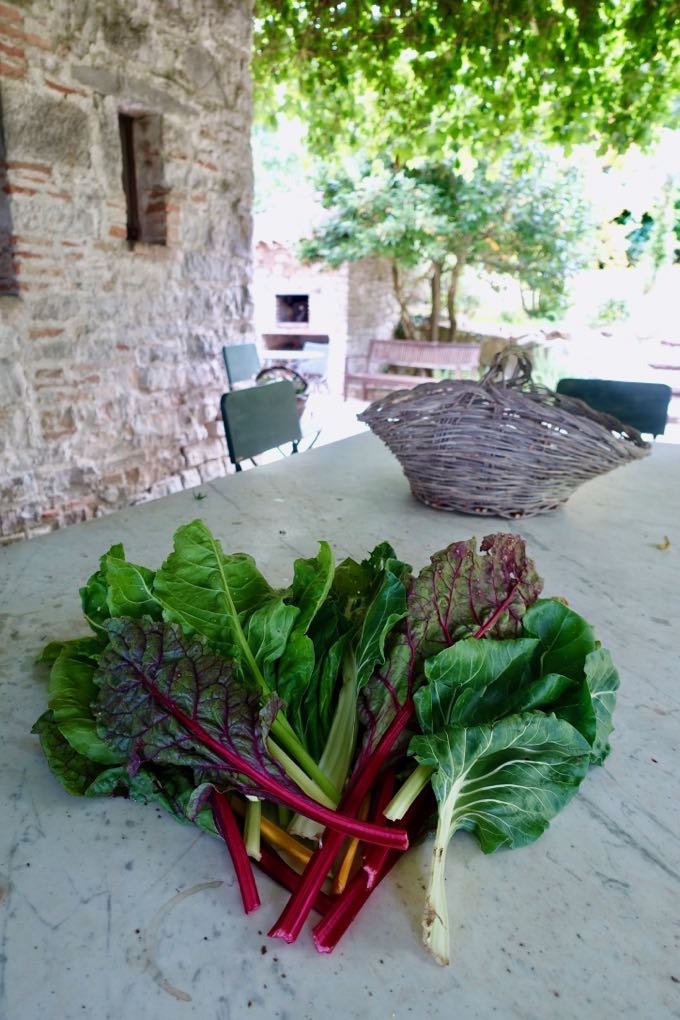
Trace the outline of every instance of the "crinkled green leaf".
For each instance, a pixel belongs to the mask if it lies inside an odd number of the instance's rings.
[[[344,634],[332,641],[315,669],[312,682],[308,686],[300,713],[300,727],[308,747],[316,759],[320,760],[332,723],[333,711],[336,700],[336,690],[341,671],[348,635]]]
[[[575,793],[590,764],[590,744],[570,724],[552,715],[533,712],[507,716],[493,723],[476,726],[451,726],[437,733],[414,737],[409,748],[420,764],[434,769],[432,784],[438,804],[438,817],[423,924],[424,943],[440,963],[448,963],[448,914],[445,880],[446,853],[451,838],[457,829],[465,829],[475,834],[483,851],[489,853],[503,846],[519,848],[536,840]]]
[[[334,578],[335,564],[331,549],[327,542],[320,542],[318,556],[307,559],[295,560],[293,582],[285,597],[287,602],[299,610],[292,633],[281,656],[275,681],[275,688],[287,707],[287,716],[293,723],[298,733],[304,738],[305,726],[301,711],[303,702],[313,678],[316,659],[314,643],[306,634],[325,602]]]
[[[391,544],[384,542],[375,547],[361,564],[349,557],[338,565],[326,600],[319,610],[309,630],[314,652],[314,668],[301,702],[295,704],[296,717],[309,747],[315,755],[321,756],[330,735],[336,707],[343,685],[352,684],[354,702],[357,692],[367,681],[376,665],[384,660],[384,648],[387,637],[405,614],[405,583],[411,568],[397,559]],[[356,723],[347,738],[353,744],[356,734]],[[290,703],[280,682],[276,689]],[[340,747],[345,741],[334,739],[335,746]],[[347,693],[343,718],[347,717]],[[309,653],[309,648],[300,648],[301,654]],[[324,766],[335,772],[324,758]]]
[[[291,621],[297,610],[293,607],[284,607],[282,593],[275,592],[258,570],[252,557],[243,553],[225,555],[220,545],[202,521],[195,521],[178,529],[174,538],[174,550],[156,574],[153,594],[161,602],[166,619],[180,624],[186,632],[202,635],[214,649],[239,662],[246,673],[262,685],[263,677],[258,662],[270,661],[277,653],[282,654],[289,634]],[[256,611],[259,615],[250,635],[254,647],[246,635],[250,618]],[[269,612],[276,621],[267,618]]]
[[[314,644],[307,634],[294,630],[288,641],[279,665],[279,670],[276,680],[276,690],[286,706],[286,715],[300,736],[305,737],[305,722],[303,718],[302,705],[308,695],[309,688],[313,678],[316,661]]]
[[[247,643],[252,653],[256,664],[269,690],[274,690],[276,683],[275,666],[284,654],[300,610],[286,602],[283,595],[274,595],[265,602],[263,606],[251,614],[247,621],[245,632]]]
[[[105,644],[101,638],[95,637],[87,637],[61,641],[54,641],[47,644],[37,658],[35,662],[54,663],[62,651],[73,652],[83,657],[87,657],[97,660]]]
[[[575,793],[590,764],[590,744],[570,724],[554,716],[541,713],[521,713],[500,719],[494,723],[470,727],[452,726],[439,733],[413,737],[409,750],[420,763],[434,767],[433,788],[439,804],[447,803],[451,821],[451,835],[459,827],[476,834],[483,852],[491,852],[502,846],[519,847],[532,842],[546,829],[550,821]]]
[[[51,770],[67,792],[75,796],[98,797],[121,797],[145,804],[152,803],[162,807],[180,821],[186,823],[192,822],[211,834],[216,832],[211,810],[192,811],[191,800],[195,786],[190,770],[171,768],[153,770],[142,767],[132,777],[124,765],[108,766],[94,761],[78,753],[66,740],[55,722],[51,711],[46,711],[34,724],[32,732],[38,734],[42,748]]]
[[[585,665],[586,681],[590,691],[596,719],[595,735],[592,744],[592,761],[597,764],[602,764],[610,752],[609,735],[613,729],[612,716],[615,706],[617,690],[619,686],[619,677],[608,651],[604,649],[596,649],[587,655]]]
[[[559,673],[576,680],[584,676],[583,667],[587,654],[597,647],[592,628],[585,620],[558,600],[539,600],[526,614],[523,621],[524,634],[540,639],[540,674]]]
[[[511,712],[529,711],[540,708],[552,707],[574,684],[573,680],[563,674],[550,673],[532,680],[511,699]]]
[[[294,564],[294,572],[293,581],[286,597],[289,602],[298,608],[299,613],[296,623],[296,630],[305,633],[325,600],[331,587],[335,571],[335,564],[333,554],[329,544],[322,540],[317,556],[306,559],[297,559]]]
[[[31,732],[38,735],[43,752],[51,770],[60,783],[70,794],[78,796],[84,795],[89,787],[107,767],[86,757],[75,750],[63,735],[59,727],[54,720],[53,713],[48,710],[42,714],[33,726]]]
[[[217,834],[211,810],[192,810],[192,798],[195,792],[195,785],[191,771],[187,769],[168,767],[149,768],[144,766],[131,776],[125,766],[119,766],[114,768],[109,768],[100,773],[84,792],[88,797],[109,796],[122,796],[139,803],[156,805],[161,807],[182,823],[194,823],[211,834]]]
[[[452,724],[469,725],[487,722],[506,714],[514,696],[525,686],[530,676],[531,661],[538,643],[537,639],[518,638],[501,641],[468,638],[460,641],[425,662],[425,674],[428,682],[414,695],[417,715],[421,728],[426,732],[436,732]]]
[[[74,642],[63,647],[52,667],[48,687],[48,707],[52,713],[52,719],[72,748],[83,756],[101,764],[114,764],[122,761],[122,756],[106,743],[97,732],[92,706],[98,695],[98,690],[93,680],[97,664],[96,659],[80,654],[81,642]]]
[[[100,568],[88,580],[85,586],[80,588],[81,605],[86,619],[96,634],[100,636],[104,634],[104,623],[111,616],[108,601],[107,560],[116,559],[121,561],[125,559],[124,550],[122,544],[115,544],[100,559]]]
[[[138,619],[145,615],[159,620],[162,615],[162,607],[153,594],[154,572],[148,568],[131,563],[117,556],[108,555],[105,559],[103,568],[107,585],[107,607],[111,616],[123,616]]]
[[[410,567],[390,556],[376,567],[376,579],[368,597],[362,619],[353,639],[353,651],[356,668],[356,679],[358,691],[364,686],[370,677],[376,665],[384,663],[385,653],[385,641],[395,626],[406,614],[406,598],[405,581],[410,572]]]

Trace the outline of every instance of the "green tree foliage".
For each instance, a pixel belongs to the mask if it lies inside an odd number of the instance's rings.
[[[467,146],[477,154],[495,151],[518,133],[561,144],[596,140],[621,152],[632,143],[649,143],[657,126],[677,124],[680,71],[677,0],[347,0],[256,0],[254,72],[261,111],[299,113],[309,126],[309,144],[322,156],[343,146],[389,152],[392,158]]]
[[[534,146],[531,150],[513,149],[492,167],[482,160],[465,176],[454,161],[425,162],[415,167],[394,167],[385,160],[363,163],[358,170],[345,170],[324,182],[323,202],[331,216],[300,246],[303,260],[324,262],[333,267],[365,258],[386,258],[391,262],[395,293],[401,309],[403,327],[410,336],[417,336],[405,275],[409,270],[424,269],[429,279],[432,299],[428,334],[430,339],[439,339],[443,307],[447,308],[449,324],[443,335],[452,340],[456,332],[456,306],[461,275],[465,266],[474,265],[493,272],[515,276],[521,284],[526,311],[547,316],[558,311],[564,299],[566,279],[585,264],[590,234],[588,214],[578,173],[546,149]]]
[[[612,222],[628,228],[626,256],[629,266],[639,265],[645,259],[649,262],[654,276],[665,262],[680,263],[680,251],[677,246],[680,238],[680,176],[669,175],[656,201],[651,208],[637,217],[628,209],[624,209]]]

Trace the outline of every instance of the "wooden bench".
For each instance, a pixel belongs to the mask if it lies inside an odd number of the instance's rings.
[[[392,390],[403,388],[412,388],[428,380],[423,375],[402,374],[386,371],[387,368],[401,368],[442,370],[453,373],[459,379],[464,371],[478,372],[481,345],[468,343],[439,343],[424,341],[400,340],[374,340],[370,342],[368,355],[365,359],[365,368],[358,370],[346,368],[345,374],[344,393],[346,398],[350,384],[360,386],[362,399],[367,399],[367,390],[372,389]]]

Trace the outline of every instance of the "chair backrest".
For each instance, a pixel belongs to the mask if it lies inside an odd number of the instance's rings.
[[[641,432],[656,436],[664,433],[672,392],[670,387],[665,384],[594,379],[565,378],[559,381],[556,388],[557,393],[581,399],[595,410],[611,415],[623,423],[631,426]]]
[[[294,387],[290,381],[283,381],[231,391],[221,397],[221,408],[230,459],[239,470],[242,461],[289,442],[293,444],[293,452],[297,451],[297,444],[301,437]]]
[[[230,389],[236,383],[254,379],[261,366],[257,346],[253,343],[246,343],[223,346],[222,350],[228,381]]]
[[[303,352],[312,354],[309,360],[301,359],[296,368],[305,376],[311,376],[325,378],[327,373],[329,349],[329,344],[312,341],[306,341],[304,345]]]

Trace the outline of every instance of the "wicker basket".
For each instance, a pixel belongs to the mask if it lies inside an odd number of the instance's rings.
[[[451,380],[426,383],[409,390],[398,390],[373,403],[358,416],[384,441],[401,463],[415,497],[431,507],[508,518],[528,516],[553,510],[565,502],[580,483],[648,454],[651,449],[636,430],[609,416],[595,411],[580,400],[559,395],[531,382],[531,364],[525,353],[508,348],[497,356],[481,382]],[[515,366],[508,378],[509,365]]]

